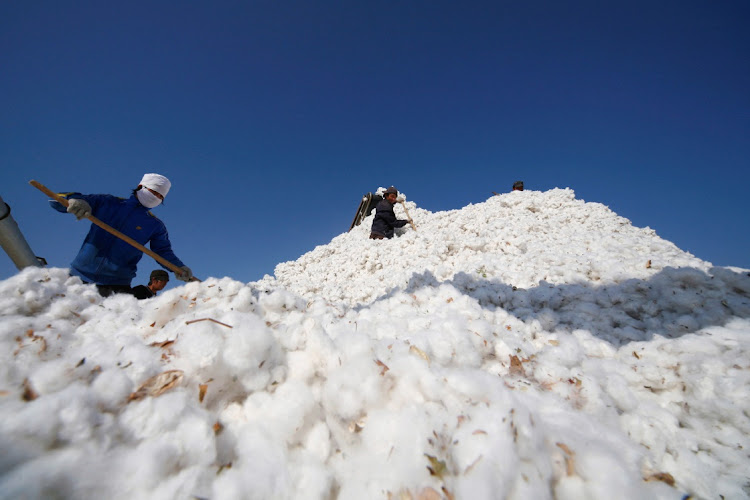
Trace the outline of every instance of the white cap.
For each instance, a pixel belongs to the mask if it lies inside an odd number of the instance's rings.
[[[153,173],[146,173],[143,177],[139,184],[146,187],[151,189],[159,193],[165,198],[171,187],[171,182],[165,177],[161,175]]]

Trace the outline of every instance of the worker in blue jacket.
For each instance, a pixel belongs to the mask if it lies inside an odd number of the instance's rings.
[[[394,234],[394,229],[402,227],[411,221],[411,219],[402,220],[396,218],[393,207],[397,200],[398,190],[392,186],[387,189],[383,192],[384,199],[377,204],[376,211],[372,224],[371,229],[370,239],[380,240],[386,238],[391,239]]]
[[[171,186],[167,178],[158,174],[146,174],[128,199],[105,194],[93,195],[84,195],[80,193],[65,193],[61,195],[69,201],[67,209],[57,201],[49,202],[57,211],[74,214],[79,220],[91,215],[143,245],[149,243],[152,251],[183,270],[182,274],[176,276],[179,280],[188,281],[192,278],[192,271],[173,253],[165,224],[149,211],[162,203]],[[92,224],[79,252],[71,264],[71,274],[80,277],[84,282],[96,284],[99,291],[105,297],[115,293],[131,293],[130,282],[136,275],[137,265],[143,255],[141,251],[99,227]]]

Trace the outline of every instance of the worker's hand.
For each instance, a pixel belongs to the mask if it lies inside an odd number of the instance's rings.
[[[86,217],[91,214],[91,207],[88,202],[82,199],[69,199],[68,202],[67,212],[72,214],[79,220]]]
[[[182,268],[181,266],[182,273],[180,274],[175,273],[177,278],[178,279],[185,282],[189,282],[193,276],[191,269],[187,266],[183,266]]]

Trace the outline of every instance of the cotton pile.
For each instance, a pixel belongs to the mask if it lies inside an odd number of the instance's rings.
[[[259,498],[352,499],[371,498],[520,499],[749,498],[750,489],[750,273],[743,269],[714,267],[598,204],[576,199],[572,190],[510,192],[455,211],[432,213],[407,200],[405,206],[418,228],[400,228],[393,240],[368,240],[371,219],[291,262],[279,263],[273,277],[246,284],[225,277],[184,285],[142,302],[123,294],[105,299],[62,269],[27,269],[0,285],[0,498]],[[396,214],[405,219],[404,206],[396,204]]]

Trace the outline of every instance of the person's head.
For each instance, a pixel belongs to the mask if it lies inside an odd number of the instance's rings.
[[[167,272],[163,270],[155,270],[151,272],[148,287],[155,293],[165,288],[165,287],[169,280],[169,276]]]
[[[140,203],[147,208],[154,208],[163,202],[171,187],[171,182],[164,176],[158,174],[150,173],[145,174],[135,190],[135,193]]]
[[[393,186],[391,186],[384,191],[383,195],[385,199],[391,203],[395,203],[397,199],[398,195],[398,190]]]
[[[523,181],[517,181],[513,184],[512,189],[514,191],[522,191],[524,190],[524,186]]]

